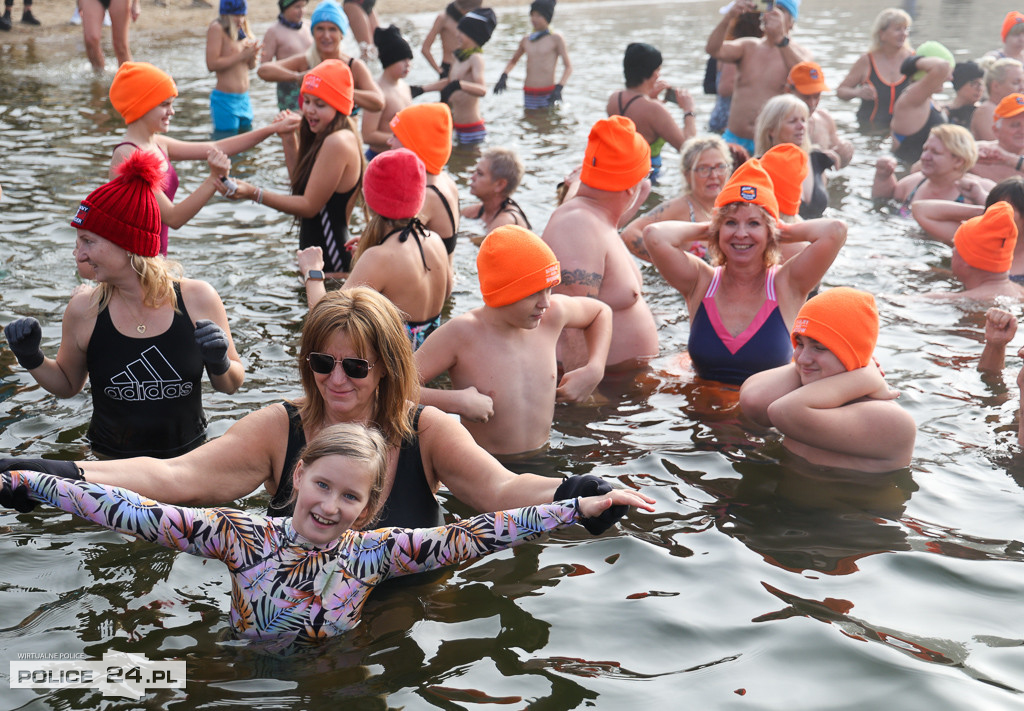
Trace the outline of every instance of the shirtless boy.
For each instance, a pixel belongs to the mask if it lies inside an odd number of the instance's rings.
[[[590,132],[577,193],[557,208],[552,214],[542,235],[543,240],[551,247],[561,264],[561,282],[555,290],[559,294],[595,297],[609,305],[613,313],[612,343],[607,361],[610,369],[637,368],[642,361],[658,354],[658,335],[653,316],[642,295],[642,277],[639,269],[619,235],[617,227],[623,215],[632,212],[636,203],[644,197],[645,178],[650,167],[649,147],[628,117],[614,116],[596,121]],[[588,360],[581,332],[568,329],[560,342],[560,358],[566,370],[572,370]]]
[[[421,47],[421,52],[433,69],[438,72],[439,78],[447,78],[454,60],[454,51],[458,45],[457,30],[458,23],[466,13],[481,6],[483,0],[455,0],[448,4],[444,11],[437,16]],[[431,50],[432,46],[438,37],[441,39],[442,57],[440,66],[436,61]]]
[[[552,19],[556,0],[535,0],[530,7],[530,20],[534,31],[523,38],[494,88],[494,94],[505,91],[508,76],[522,56],[526,54],[526,76],[524,84],[524,105],[526,109],[537,109],[546,108],[561,100],[561,93],[572,72],[572,68],[564,38],[561,33],[551,31],[549,26]],[[558,59],[562,61],[563,71],[559,82],[554,82]]]
[[[513,454],[537,450],[548,442],[556,402],[584,402],[603,377],[612,330],[611,308],[596,299],[551,294],[552,287],[560,282],[559,264],[550,248],[533,233],[518,226],[502,226],[484,239],[477,260],[479,279],[485,305],[447,321],[415,353],[421,383],[426,383],[447,370],[455,390],[421,389],[421,402],[459,415],[478,443],[491,454]],[[559,336],[565,327],[582,329],[589,359],[577,369],[566,371],[559,382],[557,375],[556,348]]]
[[[367,111],[363,113],[361,121],[361,137],[367,147],[365,153],[368,160],[389,149],[388,140],[393,136],[389,124],[394,115],[413,103],[410,88],[403,78],[408,75],[413,55],[411,47],[394,24],[386,28],[377,28],[374,32],[374,41],[383,70],[377,82],[384,96],[384,108],[380,111]]]
[[[790,40],[790,33],[798,16],[799,0],[777,0],[774,7],[763,14],[764,36],[760,38],[747,37],[726,41],[725,37],[730,23],[741,14],[756,11],[753,0],[740,0],[734,2],[710,35],[705,50],[719,61],[737,64],[737,72],[727,128],[722,137],[729,143],[738,143],[754,156],[754,129],[757,116],[766,102],[774,96],[784,93],[789,72],[794,65],[811,59],[810,53]]]
[[[216,73],[216,84],[210,98],[210,109],[215,132],[228,132],[237,133],[250,130],[254,116],[248,91],[250,83],[249,71],[255,68],[262,44],[254,38],[247,21],[247,8],[245,0],[221,0],[219,18],[211,23],[208,28],[206,50],[206,62],[208,70]]]
[[[264,37],[260,65],[272,61],[285,59],[294,55],[305,53],[313,42],[312,34],[303,27],[303,15],[307,0],[278,0],[279,10],[278,21],[268,29]],[[298,101],[301,81],[285,81],[277,83],[278,108],[282,110],[289,109],[295,111],[300,110]]]
[[[454,54],[455,60],[448,78],[422,86],[423,92],[440,91],[441,101],[450,105],[453,119],[454,132],[458,142],[464,144],[480,143],[486,139],[486,128],[479,110],[479,99],[485,95],[483,46],[490,38],[497,24],[496,14],[490,8],[481,8],[465,14],[458,24],[458,44]]]

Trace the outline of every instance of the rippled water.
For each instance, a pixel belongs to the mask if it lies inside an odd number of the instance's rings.
[[[868,483],[842,480],[788,461],[773,436],[742,429],[733,393],[692,383],[679,362],[688,327],[683,301],[647,267],[644,285],[661,326],[662,355],[643,378],[607,381],[595,406],[559,408],[550,455],[535,470],[598,473],[641,488],[659,501],[657,515],[631,515],[616,532],[595,540],[575,529],[378,597],[356,633],[313,653],[281,659],[232,641],[226,633],[229,585],[221,565],[129,541],[50,511],[0,516],[0,662],[24,653],[83,653],[93,660],[114,649],[187,662],[187,689],[150,692],[146,708],[389,708],[612,708],[994,709],[1024,707],[1024,624],[1019,610],[1024,577],[1024,474],[1014,441],[1015,357],[1005,379],[979,377],[983,306],[923,302],[923,292],[951,289],[947,249],[918,239],[916,227],[877,209],[868,198],[879,137],[852,135],[858,156],[831,185],[832,211],[848,221],[851,235],[825,285],[856,285],[878,294],[883,326],[877,354],[920,428],[912,470]],[[44,323],[44,350],[53,355],[60,339],[60,315],[75,281],[69,221],[79,200],[101,181],[120,126],[106,100],[107,81],[92,79],[75,33],[25,48],[0,47],[0,321],[33,314]],[[559,5],[555,25],[568,35],[576,69],[561,109],[547,116],[525,116],[516,91],[483,100],[492,144],[515,144],[529,169],[518,197],[539,230],[554,207],[554,185],[582,157],[587,130],[621,80],[620,55],[627,41],[652,41],[665,55],[664,77],[699,90],[705,37],[718,17],[714,3],[628,2]],[[298,392],[294,358],[304,304],[292,258],[298,240],[289,219],[256,205],[215,202],[172,238],[172,254],[222,294],[249,375],[237,396],[206,393],[212,436],[252,409]],[[89,396],[57,400],[37,387],[6,350],[0,351],[0,453],[84,456]],[[213,82],[204,71],[202,31],[136,37],[136,55],[171,71],[180,90],[172,136],[201,139],[208,132],[207,97]],[[795,37],[813,49],[834,87],[866,45],[870,22],[885,3],[806,2]],[[964,59],[993,48],[1009,1],[914,3],[914,42],[940,36]],[[2,708],[95,708],[105,704],[98,691],[2,690]],[[271,141],[237,160],[235,173],[266,185],[285,185],[279,146]],[[491,83],[527,27],[526,8],[500,10],[501,29],[487,49]],[[463,240],[457,251],[456,313],[477,305],[473,247]],[[273,89],[256,81],[252,92],[260,121],[273,115]],[[676,193],[680,182],[675,153],[669,149],[660,197]],[[477,154],[457,148],[450,167],[464,186]],[[824,104],[851,134],[855,107],[827,96]],[[432,15],[395,18],[418,44]],[[179,163],[185,191],[202,179],[201,165]],[[428,79],[424,61],[416,62],[412,81]],[[712,101],[698,96],[699,116],[706,117]],[[265,501],[255,494],[244,505],[258,510]]]

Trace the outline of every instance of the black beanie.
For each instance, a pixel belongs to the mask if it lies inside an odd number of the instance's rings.
[[[413,59],[413,53],[409,44],[402,36],[399,28],[392,24],[386,28],[375,28],[373,39],[378,50],[378,54],[382,67],[386,68],[404,59]]]
[[[548,23],[552,21],[556,0],[534,0],[530,7],[530,12],[536,12],[545,18]]]
[[[976,62],[971,61],[956,63],[954,68],[952,82],[954,90],[957,91],[971,81],[984,77],[984,72]]]
[[[632,43],[627,46],[623,63],[626,87],[632,87],[637,86],[653,75],[656,70],[662,65],[662,56],[659,50],[650,44],[642,43]]]
[[[493,10],[489,8],[479,8],[479,9],[466,13],[457,25],[458,30],[474,41],[481,48],[490,38],[497,24],[497,18]]]

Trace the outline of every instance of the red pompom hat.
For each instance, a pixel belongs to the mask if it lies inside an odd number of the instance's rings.
[[[118,177],[92,191],[81,203],[75,216],[70,223],[72,227],[89,231],[112,242],[133,254],[145,257],[155,257],[160,251],[161,215],[155,192],[162,184],[166,171],[162,159],[150,151],[134,151],[117,169]]]

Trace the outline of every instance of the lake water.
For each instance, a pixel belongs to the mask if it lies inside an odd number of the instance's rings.
[[[827,96],[823,102],[857,146],[854,162],[831,183],[831,213],[849,222],[849,240],[824,285],[853,285],[878,294],[882,326],[877,356],[920,429],[911,470],[870,481],[846,480],[787,461],[775,436],[742,428],[732,392],[693,383],[680,362],[688,328],[683,300],[647,266],[644,286],[660,325],[663,352],[643,378],[606,381],[596,405],[558,408],[550,453],[535,464],[535,471],[601,474],[657,498],[657,514],[631,514],[617,530],[594,540],[575,528],[378,597],[355,633],[314,652],[282,659],[239,644],[226,635],[229,585],[222,565],[132,542],[49,510],[0,518],[0,663],[24,654],[82,654],[97,661],[113,650],[187,662],[187,688],[151,692],[141,701],[106,699],[96,690],[8,690],[6,663],[0,664],[0,708],[373,708],[578,708],[1003,709],[1024,707],[1024,544],[1024,472],[1015,442],[1017,342],[1005,378],[983,378],[976,372],[985,305],[923,301],[925,291],[953,289],[947,248],[919,239],[916,226],[878,209],[869,198],[874,158],[887,149],[883,139],[855,133],[855,105]],[[44,324],[44,352],[56,353],[63,310],[75,280],[70,221],[80,199],[102,182],[121,125],[106,99],[108,82],[91,76],[76,32],[70,32],[25,48],[0,47],[0,322],[32,314]],[[664,78],[700,92],[706,36],[719,16],[713,2],[628,2],[558,5],[555,25],[567,35],[575,68],[562,107],[550,114],[524,116],[519,95],[523,65],[512,75],[510,92],[482,100],[492,144],[514,145],[529,168],[518,198],[539,232],[554,206],[554,186],[582,157],[588,130],[621,80],[621,52],[628,41],[653,42],[665,54]],[[207,392],[212,437],[251,410],[298,393],[294,361],[304,302],[293,261],[298,239],[289,218],[250,203],[215,201],[171,238],[171,254],[221,293],[247,372],[246,385],[233,397]],[[81,458],[91,405],[88,393],[60,401],[40,389],[5,348],[0,354],[0,453]],[[172,136],[203,140],[209,128],[203,30],[134,36],[136,56],[171,71],[180,90]],[[806,1],[794,37],[812,49],[834,88],[867,44],[871,21],[885,2]],[[995,47],[1008,0],[912,2],[914,43],[939,36],[963,59]],[[286,183],[279,143],[274,138],[236,161],[237,175],[280,190]],[[500,30],[486,48],[490,85],[528,27],[526,7],[500,9]],[[463,239],[456,250],[455,313],[478,305],[473,246]],[[678,155],[668,148],[659,199],[679,190]],[[274,115],[273,88],[253,79],[258,122]],[[449,168],[465,187],[477,152],[457,148]],[[394,17],[418,46],[433,15]],[[178,163],[186,195],[203,176],[203,165]],[[429,79],[425,61],[416,61],[411,82]],[[698,116],[706,122],[712,98],[698,95]],[[255,493],[243,505],[262,510],[266,498]]]

